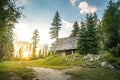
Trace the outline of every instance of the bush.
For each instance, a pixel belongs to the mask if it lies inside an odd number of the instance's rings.
[[[106,53],[105,58],[106,61],[110,63],[116,63],[117,61],[116,57],[115,57],[109,53]]]
[[[104,59],[108,62],[113,66],[114,66],[114,68],[118,70],[119,69],[120,71],[120,57],[119,57],[112,56],[114,55],[107,52],[104,54]]]
[[[107,61],[110,63],[116,63],[117,61],[115,57],[111,56],[107,58]]]
[[[116,57],[120,57],[120,44],[116,45],[118,46],[112,48],[112,49],[109,50],[112,55]]]

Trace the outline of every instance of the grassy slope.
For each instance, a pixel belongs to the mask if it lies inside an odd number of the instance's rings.
[[[106,68],[102,68],[98,67],[94,68],[86,67],[84,67],[78,71],[74,72],[67,72],[67,74],[69,74],[73,76],[73,80],[120,80],[120,71],[108,69]],[[84,56],[79,56],[79,59],[71,60],[75,58],[73,56],[75,55],[70,55],[68,56],[59,56],[61,57],[56,56],[50,57],[44,60],[42,59],[34,61],[32,61],[28,63],[30,67],[31,66],[46,67],[58,69],[63,69],[70,68],[75,66],[79,66],[78,67],[83,65],[85,61],[82,57]]]
[[[0,62],[0,80],[9,80],[13,77],[17,79],[18,78],[22,78],[24,80],[31,80],[31,79],[33,76],[33,70],[26,68],[22,65],[22,63],[15,61],[7,61],[5,62]]]
[[[72,76],[73,80],[120,80],[120,71],[113,70],[102,68],[83,68],[79,71],[75,72],[67,72],[67,74],[69,74],[73,76],[73,78]]]
[[[84,62],[85,61],[81,58],[82,59],[77,59],[73,60],[74,56],[72,55],[68,55],[70,56],[55,56],[47,57],[49,58],[42,60],[44,59],[41,59],[33,61],[28,62],[28,64],[26,65],[33,66],[44,67],[48,67],[58,69],[63,69],[70,68],[76,66],[82,66]],[[67,59],[67,60],[66,61],[66,59]]]
[[[70,55],[68,56],[52,56],[45,59],[41,59],[33,61],[29,61],[20,63],[16,61],[0,62],[0,79],[3,80],[9,80],[9,79],[13,74],[10,73],[13,72],[17,75],[15,76],[20,76],[24,79],[22,80],[31,80],[27,78],[33,76],[33,71],[29,69],[25,68],[25,66],[43,67],[47,67],[57,69],[63,69],[70,68],[76,66],[83,66],[83,65],[85,61],[83,58],[83,56],[79,56],[77,55],[79,58],[74,59],[75,55]],[[96,67],[97,68],[84,67],[82,68],[81,69],[74,72],[71,71],[66,73],[69,74],[73,76],[73,80],[120,80],[120,71],[113,70],[104,68]]]

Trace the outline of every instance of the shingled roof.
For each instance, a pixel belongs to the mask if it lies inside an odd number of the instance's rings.
[[[52,49],[54,51],[68,50],[78,49],[77,48],[77,44],[76,46],[77,41],[77,37],[68,37],[64,38],[60,38],[57,40],[56,40],[55,44]]]

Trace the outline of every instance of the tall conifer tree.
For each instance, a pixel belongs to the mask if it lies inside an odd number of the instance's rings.
[[[79,29],[78,36],[77,45],[78,53],[83,54],[87,54],[88,53],[87,49],[88,51],[87,47],[88,43],[87,45],[87,39],[86,30],[87,30],[85,26],[85,24],[82,20],[81,24],[81,28]]]
[[[99,41],[98,43],[97,29],[97,23],[98,19],[97,21],[97,16],[94,12],[94,14],[87,14],[86,19],[86,21],[81,23],[81,25],[82,25],[80,30],[79,33],[77,45],[78,51],[80,54],[89,54],[87,53],[93,54],[97,54],[98,52],[98,45]]]
[[[6,56],[9,54],[6,54],[10,51],[12,53],[13,52],[13,48],[12,39],[11,38],[7,36],[9,32],[13,32],[12,31],[10,28],[14,29],[13,28],[15,22],[16,23],[18,18],[20,18],[22,14],[21,11],[22,7],[17,7],[16,5],[16,1],[18,0],[0,0],[0,60],[2,60],[3,56],[6,60]],[[11,26],[12,24],[12,28]],[[10,48],[11,50],[9,50]]]
[[[32,60],[36,59],[36,51],[39,41],[39,33],[37,29],[35,31],[34,29],[32,40],[32,46],[33,46],[31,58],[34,59]]]
[[[53,22],[51,23],[52,27],[50,29],[51,39],[58,39],[59,35],[59,30],[62,28],[59,26],[63,25],[61,24],[61,20],[58,10],[55,14],[54,19],[53,17]]]
[[[88,53],[98,54],[96,53],[98,53],[98,42],[97,29],[97,20],[98,22],[96,13],[92,14],[87,14],[86,20],[87,34],[86,32],[88,44]]]
[[[105,43],[104,46],[105,50],[108,50],[109,51],[116,56],[120,56],[120,45],[119,47],[120,43],[120,1],[119,0],[116,2],[115,2],[112,0],[110,0],[109,3],[109,5],[108,5],[106,10],[105,11],[104,16],[103,14],[102,28],[104,35],[104,39]]]
[[[75,23],[74,21],[73,28],[73,29],[70,36],[73,37],[73,36],[77,36],[79,31],[79,26],[77,20]]]

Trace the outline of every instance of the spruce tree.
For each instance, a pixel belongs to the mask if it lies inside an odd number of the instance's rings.
[[[88,45],[88,53],[97,54],[98,52],[98,42],[97,29],[97,20],[98,22],[96,13],[93,14],[87,14],[86,18],[86,22],[87,32],[86,31]]]
[[[94,14],[87,14],[86,19],[86,21],[85,22],[81,22],[81,26],[82,25],[80,30],[79,31],[78,40],[77,44],[78,52],[81,54],[89,54],[87,53],[93,54],[97,54],[98,52],[99,47],[98,49],[98,42],[99,44],[98,40],[97,29],[97,23],[98,19],[97,21],[97,16],[94,12]]]
[[[32,60],[36,59],[36,49],[39,42],[39,33],[37,29],[35,31],[34,29],[32,40],[32,45],[33,47],[32,52],[31,59],[34,59]]]
[[[97,29],[97,34],[99,42],[99,46],[97,47],[99,47],[99,51],[103,51],[104,49],[104,40],[102,28],[102,21],[99,20],[97,26],[98,24]]]
[[[104,49],[111,52],[112,54],[116,56],[120,56],[120,49],[118,50],[117,48],[120,47],[119,45],[120,43],[120,1],[119,0],[116,2],[115,2],[111,0],[109,1],[109,5],[108,5],[106,10],[105,11],[104,16],[103,14],[102,29],[104,34],[104,38],[105,44],[104,45]],[[116,51],[115,49],[116,48]]]
[[[72,32],[70,36],[70,37],[77,36],[79,31],[79,26],[77,20],[75,23],[74,21],[73,28]]]
[[[51,38],[52,39],[58,39],[59,35],[59,30],[62,28],[59,26],[63,25],[61,24],[61,20],[58,10],[55,14],[54,19],[53,17],[53,22],[51,23],[52,27],[50,28],[50,32],[51,36],[50,34]]]
[[[21,47],[19,50],[19,57],[20,61],[22,61],[23,55],[23,49]]]
[[[82,20],[81,24],[81,28],[79,29],[78,36],[77,45],[78,53],[83,54],[87,54],[88,53],[87,49],[88,51],[87,47],[88,43],[87,45],[87,37],[86,30],[87,30],[85,26],[85,24]]]

